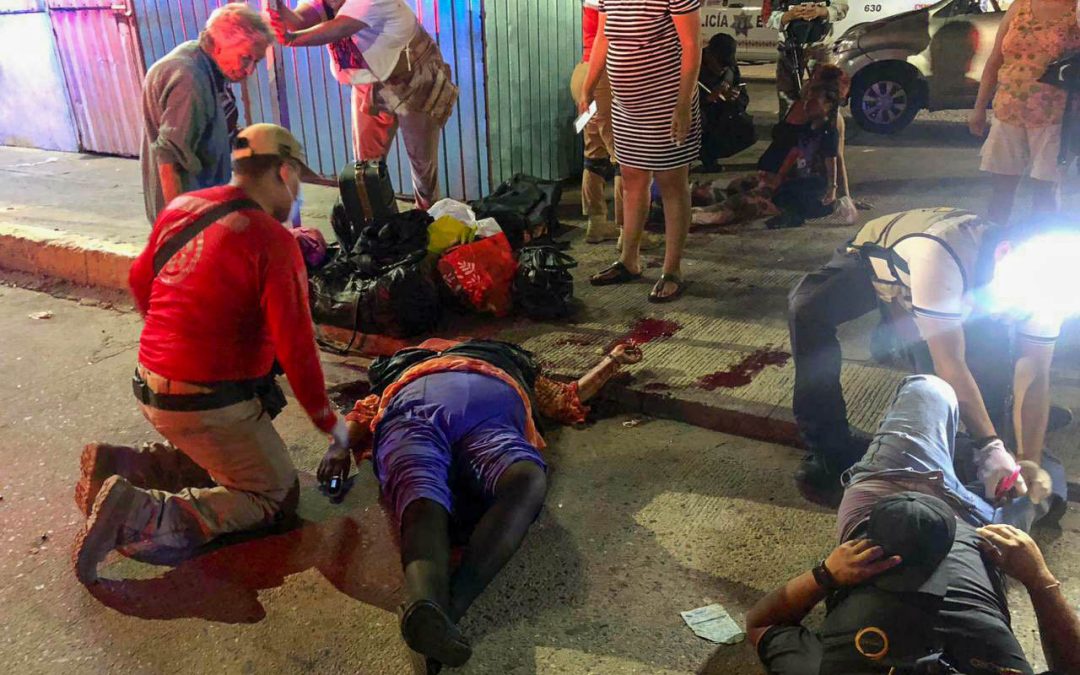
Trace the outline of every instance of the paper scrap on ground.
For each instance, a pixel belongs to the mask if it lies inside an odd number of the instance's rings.
[[[741,642],[745,637],[745,632],[730,616],[724,608],[717,603],[707,606],[687,611],[681,612],[681,616],[694,633],[700,637],[715,643],[731,645]]]
[[[40,311],[42,312],[37,312],[27,315],[32,319],[39,320],[50,319],[55,315],[50,311]]]

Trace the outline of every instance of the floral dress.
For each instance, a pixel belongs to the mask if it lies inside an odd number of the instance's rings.
[[[1019,6],[1003,42],[1003,62],[998,75],[998,85],[993,107],[995,118],[1008,124],[1025,128],[1041,128],[1061,124],[1066,104],[1066,92],[1058,87],[1038,82],[1049,63],[1080,47],[1080,29],[1077,25],[1076,5],[1070,5],[1069,10],[1049,21],[1041,21],[1034,16],[1031,0],[1017,0]]]

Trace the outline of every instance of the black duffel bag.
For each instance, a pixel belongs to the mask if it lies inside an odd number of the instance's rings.
[[[355,273],[346,277],[314,275],[309,282],[313,317],[317,323],[334,326],[367,334],[377,334],[395,337],[408,337],[428,332],[436,326],[441,316],[439,292],[431,261],[427,261],[424,251],[420,251],[391,266],[382,269],[378,276],[366,279]]]
[[[375,221],[363,228],[355,245],[352,249],[350,259],[357,273],[365,277],[376,277],[386,268],[420,251],[426,251],[429,237],[428,230],[432,218],[426,211],[414,209]]]
[[[573,258],[551,245],[525,247],[520,251],[518,268],[512,287],[512,294],[514,305],[527,316],[534,319],[545,320],[564,317],[572,313],[573,289],[573,277],[569,271],[578,265]]]
[[[478,219],[490,217],[495,218],[508,239],[513,249],[517,250],[530,241],[548,234],[557,227],[557,210],[561,197],[562,188],[560,183],[522,174],[517,174],[500,185],[489,195],[470,204]]]

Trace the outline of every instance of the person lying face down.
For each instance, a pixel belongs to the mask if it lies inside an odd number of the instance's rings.
[[[406,599],[402,607],[401,632],[412,652],[425,658],[427,672],[437,672],[443,665],[460,666],[470,658],[471,648],[455,624],[518,548],[543,503],[547,491],[546,464],[540,452],[545,446],[536,419],[539,415],[568,425],[585,421],[586,404],[623,364],[640,362],[641,352],[635,347],[618,345],[577,382],[563,383],[543,376],[531,353],[511,344],[484,340],[451,341],[435,339],[375,361],[369,371],[373,394],[357,402],[347,417],[352,452],[365,457],[369,450],[382,494],[399,521]],[[348,450],[331,447],[317,469],[320,482],[348,474],[352,461]],[[450,557],[452,524],[474,525],[469,512],[480,512],[460,565],[451,575]]]

